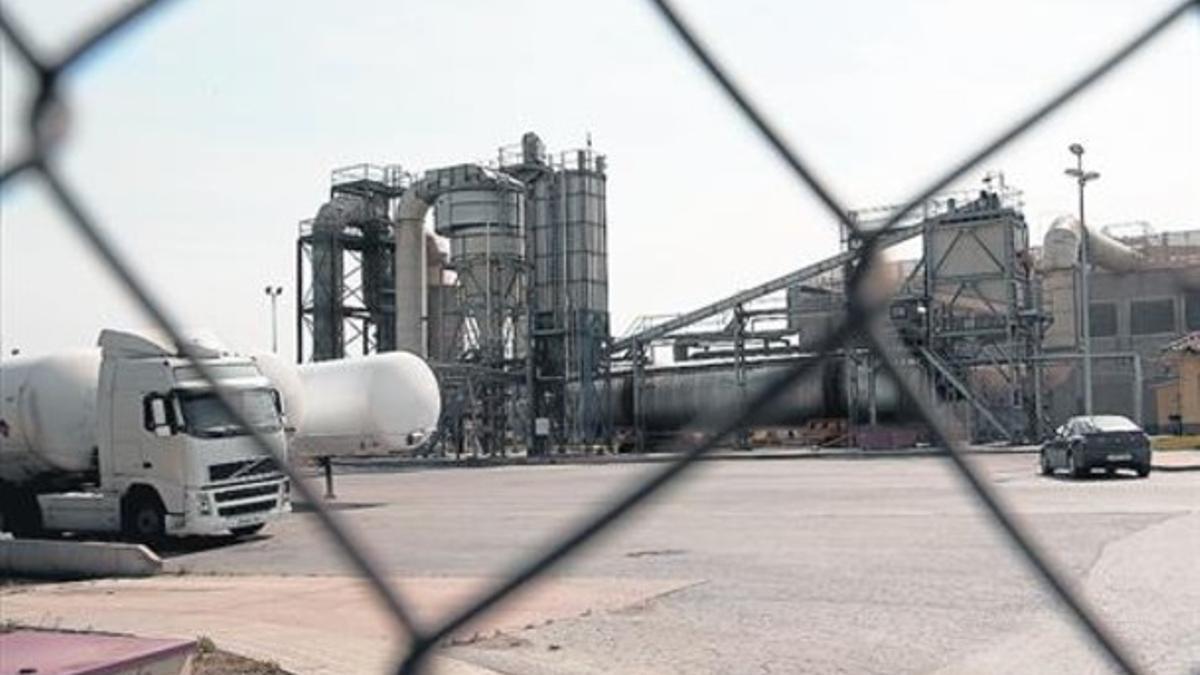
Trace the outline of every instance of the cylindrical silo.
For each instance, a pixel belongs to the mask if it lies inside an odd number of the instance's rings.
[[[475,165],[462,165],[440,170],[425,180],[436,180],[438,196],[435,203],[435,232],[450,239],[449,266],[457,275],[459,322],[469,341],[465,348],[471,356],[489,364],[497,364],[520,357],[523,351],[525,262],[523,188],[518,181]]]
[[[531,319],[536,347],[535,379],[537,416],[550,418],[565,442],[590,443],[601,439],[608,425],[607,399],[602,395],[598,373],[603,370],[605,340],[609,337],[605,158],[588,148],[564,152],[544,162],[526,160],[525,164],[514,169],[529,184],[528,255],[532,263]]]

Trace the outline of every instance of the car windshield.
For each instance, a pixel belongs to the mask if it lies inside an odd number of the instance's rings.
[[[199,437],[219,437],[245,435],[251,433],[239,424],[220,403],[213,391],[180,391],[179,396],[186,433]],[[245,390],[232,390],[228,392],[232,402],[255,430],[262,432],[273,432],[282,428],[274,393],[267,389],[249,389]]]
[[[1133,421],[1121,416],[1094,416],[1080,421],[1085,430],[1092,432],[1140,432],[1141,430]]]

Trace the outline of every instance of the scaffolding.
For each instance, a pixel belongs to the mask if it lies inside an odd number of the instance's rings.
[[[880,239],[879,250],[921,238],[919,259],[883,263],[880,281],[894,290],[888,326],[904,349],[903,360],[917,370],[939,401],[958,414],[962,430],[975,441],[1035,439],[1043,427],[1045,414],[1041,389],[1040,342],[1047,321],[1037,290],[1026,225],[1020,211],[1020,192],[1005,185],[1000,175],[990,175],[983,191],[937,195]],[[656,345],[670,344],[675,362],[702,359],[723,363],[731,371],[741,399],[746,399],[746,373],[756,362],[800,358],[846,315],[845,286],[862,241],[846,235],[841,253],[683,315],[642,319],[612,343],[610,355],[631,383],[632,430],[635,446],[644,448],[644,389]],[[853,340],[843,346],[842,400],[828,400],[824,410],[844,416],[852,436],[854,424],[877,425],[878,364]],[[878,207],[853,212],[867,232],[896,212],[897,207]],[[783,308],[769,300],[785,290],[787,295]],[[748,430],[743,429],[737,440],[744,445]]]
[[[394,269],[394,227],[390,217],[392,201],[402,195],[409,178],[400,167],[359,164],[334,170],[331,175],[330,200],[320,208],[316,218],[300,221],[296,246],[297,362],[337,359],[350,355],[389,351],[395,348]]]

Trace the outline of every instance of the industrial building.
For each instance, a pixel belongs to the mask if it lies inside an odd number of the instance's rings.
[[[605,157],[590,147],[551,154],[536,134],[527,133],[518,145],[502,147],[493,160],[412,172],[397,166],[360,165],[333,171],[329,200],[301,227],[297,245],[298,355],[304,361],[403,348],[428,358],[442,385],[445,405],[438,444],[440,451],[476,453],[591,451],[620,446],[643,450],[687,432],[705,434],[705,411],[737,409],[792,363],[815,358],[813,348],[846,314],[845,280],[850,278],[861,242],[847,233],[837,254],[687,313],[641,318],[623,335],[612,336],[609,320]],[[1082,412],[1084,358],[1090,357],[1095,411],[1128,415],[1155,431],[1169,396],[1158,392],[1178,378],[1178,359],[1164,358],[1164,347],[1188,331],[1200,329],[1200,232],[1154,234],[1149,227],[1084,227],[1069,216],[1053,222],[1040,247],[1031,241],[1018,192],[990,174],[982,190],[939,195],[905,217],[881,239],[882,248],[902,247],[911,257],[886,259],[876,280],[895,294],[890,307],[890,334],[908,369],[955,421],[956,432],[972,441],[1030,442],[1040,439],[1067,417]],[[806,380],[759,414],[734,442],[843,443],[868,447],[916,442],[925,433],[863,342],[845,343]],[[886,221],[897,209],[883,206],[852,213],[864,232]],[[1086,286],[1091,300],[1085,313],[1081,299]],[[1085,231],[1091,257],[1081,255]],[[432,208],[432,232],[424,225]]]
[[[527,133],[518,145],[502,147],[494,161],[437,168],[418,175],[397,166],[360,165],[334,171],[329,200],[311,221],[302,221],[297,246],[297,352],[301,360],[335,359],[348,354],[405,349],[429,358],[445,390],[441,448],[461,452],[498,454],[519,446],[536,453],[554,449],[604,447],[612,436],[608,409],[606,343],[609,337],[605,158],[589,147],[550,154],[537,134]],[[428,209],[433,208],[433,233],[423,227]]]
[[[1184,335],[1200,329],[1200,230],[1154,233],[1148,225],[1139,223],[1089,231],[1094,264],[1090,270],[1090,340],[1093,363],[1094,410],[1124,414],[1142,423],[1150,432],[1167,432],[1157,390],[1178,378],[1183,361],[1172,357],[1167,348]],[[1082,340],[1081,269],[1077,261],[1078,223],[1059,220],[1047,235],[1041,257],[1044,294],[1053,319],[1044,336],[1045,352],[1059,361],[1048,373],[1048,417],[1060,421],[1080,408],[1083,387],[1078,359]]]

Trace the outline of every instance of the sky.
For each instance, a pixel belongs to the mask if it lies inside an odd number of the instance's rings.
[[[532,129],[554,150],[580,147],[588,134],[607,157],[610,307],[614,332],[621,333],[639,315],[683,312],[838,252],[834,220],[796,180],[691,58],[648,3],[641,1],[261,2],[173,1],[97,52],[65,81],[72,126],[54,161],[151,290],[185,324],[213,331],[240,352],[265,351],[271,342],[267,284],[286,288],[280,307],[281,353],[291,357],[295,345],[293,295],[297,222],[312,216],[327,196],[330,170],[363,161],[418,170],[491,157]],[[946,0],[819,3],[679,0],[678,7],[790,142],[850,208],[898,203],[1174,4],[1158,0]],[[1088,187],[1088,221],[1096,224],[1146,221],[1159,231],[1200,227],[1200,15],[1194,11],[1114,74],[954,185],[973,190],[986,171],[999,171],[1024,194],[1025,214],[1036,242],[1054,216],[1075,210],[1075,186],[1064,174],[1072,141],[1087,146],[1086,162],[1102,176]],[[24,176],[0,192],[0,353],[36,354],[91,345],[102,328],[140,328],[148,322],[73,232],[37,178]],[[13,0],[4,6],[43,53],[56,54],[118,3],[57,0]],[[6,42],[0,48],[0,159],[6,166],[20,151],[30,90],[29,74]]]

